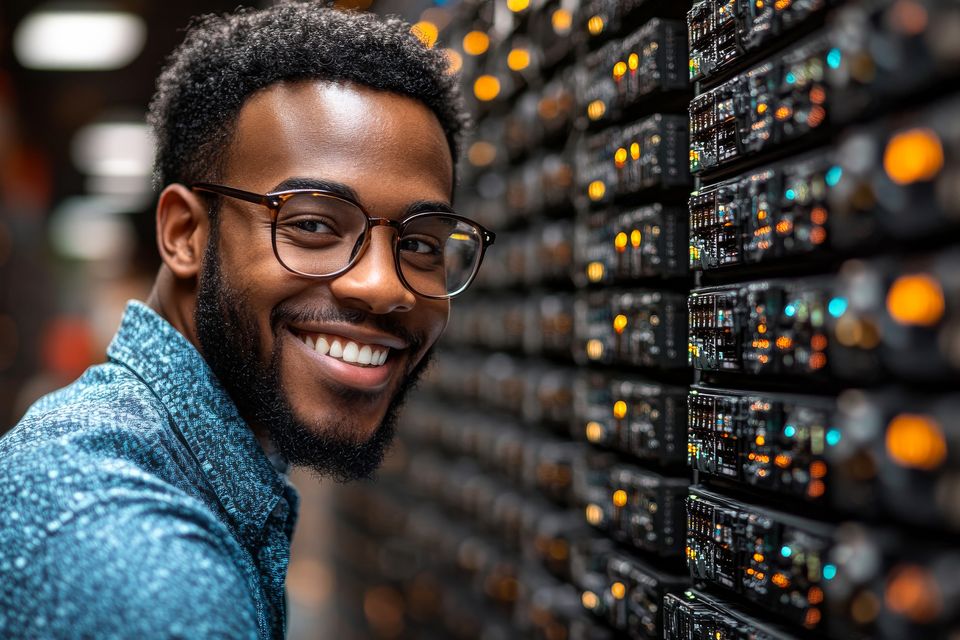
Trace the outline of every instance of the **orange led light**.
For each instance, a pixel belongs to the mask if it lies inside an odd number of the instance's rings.
[[[596,526],[602,522],[603,518],[603,512],[601,507],[595,504],[590,504],[585,507],[585,518],[589,524]]]
[[[621,231],[615,236],[614,241],[614,245],[617,252],[620,253],[624,252],[628,243],[628,237],[626,233]]]
[[[592,182],[588,186],[588,196],[593,201],[598,201],[602,199],[606,192],[605,184],[601,181],[597,180]]]
[[[811,339],[811,348],[817,351],[822,351],[826,349],[827,345],[827,338],[822,334],[815,334]]]
[[[789,337],[785,336],[781,336],[777,338],[775,343],[778,349],[783,350],[787,350],[793,346],[793,340]]]
[[[758,325],[757,330],[760,334],[766,333],[767,329],[767,328],[766,324],[762,323]]]
[[[630,146],[630,153],[631,159],[635,160],[639,160],[641,153],[640,146],[638,142],[633,142]]]
[[[811,586],[807,593],[807,600],[809,604],[814,605],[820,604],[823,600],[824,596],[823,592],[821,588],[816,586]]]
[[[613,492],[612,501],[615,506],[619,508],[624,507],[627,503],[627,492],[621,489],[619,489]]]
[[[507,5],[510,10],[514,12],[520,12],[528,8],[529,4],[529,0],[507,0]]]
[[[891,180],[900,185],[905,185],[920,181],[930,180],[938,174],[944,165],[944,153],[940,139],[931,128],[916,128],[896,134],[890,139],[885,150],[883,160],[884,169]]]
[[[602,440],[603,436],[603,428],[599,423],[592,421],[585,426],[585,433],[587,440],[594,443]]]
[[[614,318],[613,325],[614,330],[621,335],[627,326],[628,322],[626,315],[620,314]]]
[[[565,9],[558,9],[551,15],[551,21],[554,31],[559,35],[564,35],[568,33],[572,27],[573,19],[571,12]]]
[[[943,315],[945,310],[944,294],[940,285],[932,276],[925,274],[903,275],[895,281],[888,292],[886,303],[888,312],[895,321],[903,325],[932,326],[939,322]]]
[[[634,71],[638,69],[639,63],[639,57],[637,53],[631,53],[628,57],[628,65],[629,69]]]
[[[814,224],[818,225],[822,225],[826,222],[827,218],[827,211],[822,207],[815,207],[811,212],[811,220]]]
[[[823,478],[827,473],[827,466],[825,462],[818,460],[811,463],[810,468],[810,475],[814,478]]]
[[[520,71],[527,68],[530,64],[531,58],[529,50],[521,48],[517,48],[510,51],[507,58],[507,64],[510,69],[514,71]]]
[[[626,593],[626,588],[624,584],[620,582],[614,582],[611,586],[610,590],[611,594],[615,599],[620,600],[624,598]]]
[[[899,414],[888,424],[885,440],[887,453],[894,462],[905,467],[926,470],[936,469],[945,461],[947,454],[947,444],[940,426],[931,416],[916,414]]]
[[[587,113],[589,118],[594,121],[602,118],[606,111],[606,104],[601,100],[595,100],[587,105]]]
[[[411,32],[429,48],[431,48],[435,45],[439,35],[439,29],[434,23],[427,21],[419,21],[411,27]]]
[[[811,369],[816,370],[822,369],[826,365],[827,359],[826,355],[821,352],[817,352],[810,355],[809,362]]]
[[[590,591],[586,591],[581,595],[581,600],[582,604],[586,609],[591,610],[597,607],[599,603],[599,599],[597,595]]]
[[[792,460],[790,456],[785,454],[779,454],[775,457],[774,462],[778,467],[783,468],[787,468],[790,464]]]
[[[765,439],[764,435],[757,435],[755,439],[756,444],[759,446],[764,446],[765,444]]]
[[[628,154],[626,148],[621,147],[616,150],[614,158],[616,167],[621,169],[627,161]]]
[[[782,235],[788,234],[793,228],[793,223],[789,220],[782,220],[777,223],[776,228],[777,232]]]
[[[465,35],[462,42],[464,51],[469,55],[476,56],[481,55],[488,50],[490,42],[489,36],[485,33],[481,31],[471,31]]]
[[[622,61],[618,61],[613,68],[613,77],[615,80],[619,80],[626,74],[627,70],[627,64]]]
[[[600,340],[592,339],[587,341],[585,350],[589,359],[594,360],[598,360],[603,356],[604,346]]]
[[[620,419],[624,418],[627,413],[627,404],[624,400],[619,400],[614,403],[613,409],[613,414],[615,418]]]
[[[775,118],[781,121],[785,120],[791,116],[792,110],[786,106],[782,106],[777,108],[775,112]]]
[[[481,75],[474,81],[474,93],[477,98],[482,101],[490,101],[494,99],[499,95],[500,89],[500,82],[495,76],[489,75]]]
[[[605,24],[603,18],[599,16],[593,16],[588,20],[587,27],[588,25],[588,30],[591,35],[599,35],[604,30]]]
[[[605,272],[605,268],[602,262],[592,262],[587,265],[586,270],[587,277],[590,282],[598,282],[603,279]]]
[[[818,245],[823,243],[826,239],[826,231],[824,227],[820,226],[816,226],[811,230],[810,234],[810,238],[812,243]]]
[[[787,589],[790,585],[790,581],[785,574],[779,572],[774,574],[771,580],[775,585],[783,589]]]
[[[632,247],[636,249],[640,247],[642,242],[642,235],[640,231],[636,229],[631,231],[630,238],[630,242]]]
[[[817,625],[821,620],[821,612],[815,608],[810,608],[806,613],[804,621],[804,626],[811,628]]]
[[[905,616],[916,623],[931,623],[940,615],[942,608],[942,597],[935,577],[930,574],[926,569],[916,566],[908,565],[895,570],[885,589],[885,601],[890,609]]]

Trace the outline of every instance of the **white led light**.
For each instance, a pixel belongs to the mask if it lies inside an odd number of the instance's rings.
[[[105,70],[121,68],[130,63],[142,50],[146,37],[146,25],[139,16],[117,11],[40,10],[27,16],[17,27],[13,40],[14,52],[21,65],[34,69],[81,70]]]
[[[100,122],[86,125],[76,133],[71,146],[71,153],[74,163],[79,170],[90,175],[128,177],[149,175],[152,167],[154,143],[149,127],[145,123],[127,122]]]

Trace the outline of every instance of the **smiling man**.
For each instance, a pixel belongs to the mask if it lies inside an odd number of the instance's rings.
[[[197,21],[160,76],[149,116],[158,142],[156,228],[163,265],[147,303],[130,302],[104,363],[91,369],[72,385],[40,400],[0,443],[0,637],[281,637],[285,627],[284,580],[297,502],[284,473],[289,462],[343,480],[370,476],[391,439],[395,411],[423,368],[448,319],[449,299],[469,286],[494,235],[451,209],[455,161],[465,116],[443,53],[424,47],[400,21],[321,8],[314,4],[287,4]]]

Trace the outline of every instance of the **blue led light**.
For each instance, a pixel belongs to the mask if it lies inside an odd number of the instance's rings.
[[[787,189],[785,193],[785,197],[789,200],[793,201],[796,197],[796,192],[792,189]]]
[[[784,435],[789,438],[795,437],[796,433],[796,429],[793,425],[787,424],[784,429]]]
[[[837,567],[832,564],[826,564],[823,568],[823,576],[825,580],[832,580],[836,576],[837,572]]]
[[[782,545],[780,552],[783,557],[787,558],[791,556],[792,554],[792,550],[789,546],[785,545],[783,547]]]
[[[828,304],[828,313],[835,318],[841,317],[846,311],[848,307],[848,303],[846,299],[841,297],[835,297],[830,300]]]
[[[789,84],[793,84],[796,82],[796,78],[794,74],[790,71],[786,76],[786,82]]]
[[[784,313],[787,317],[792,317],[796,314],[797,310],[795,305],[791,303],[785,306]]]
[[[825,181],[827,185],[831,187],[836,186],[839,182],[842,176],[842,167],[834,165],[828,170],[825,175]]]
[[[827,63],[831,68],[835,69],[839,68],[842,58],[841,51],[837,48],[832,48],[828,53],[826,59]]]
[[[830,429],[826,434],[826,441],[828,445],[833,446],[837,445],[840,441],[842,436],[840,431],[836,429]]]

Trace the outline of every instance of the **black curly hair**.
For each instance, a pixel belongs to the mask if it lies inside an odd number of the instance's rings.
[[[181,45],[172,53],[157,81],[156,92],[149,106],[148,120],[156,137],[154,184],[158,190],[174,182],[187,184],[217,179],[241,108],[251,94],[274,83],[287,80],[312,79],[354,83],[411,97],[423,103],[437,116],[446,136],[455,164],[458,158],[462,133],[468,122],[456,76],[447,72],[448,60],[442,50],[426,47],[410,30],[410,25],[395,17],[382,18],[373,14],[334,9],[319,2],[290,2],[259,10],[241,8],[231,14],[201,16],[193,20]]]

